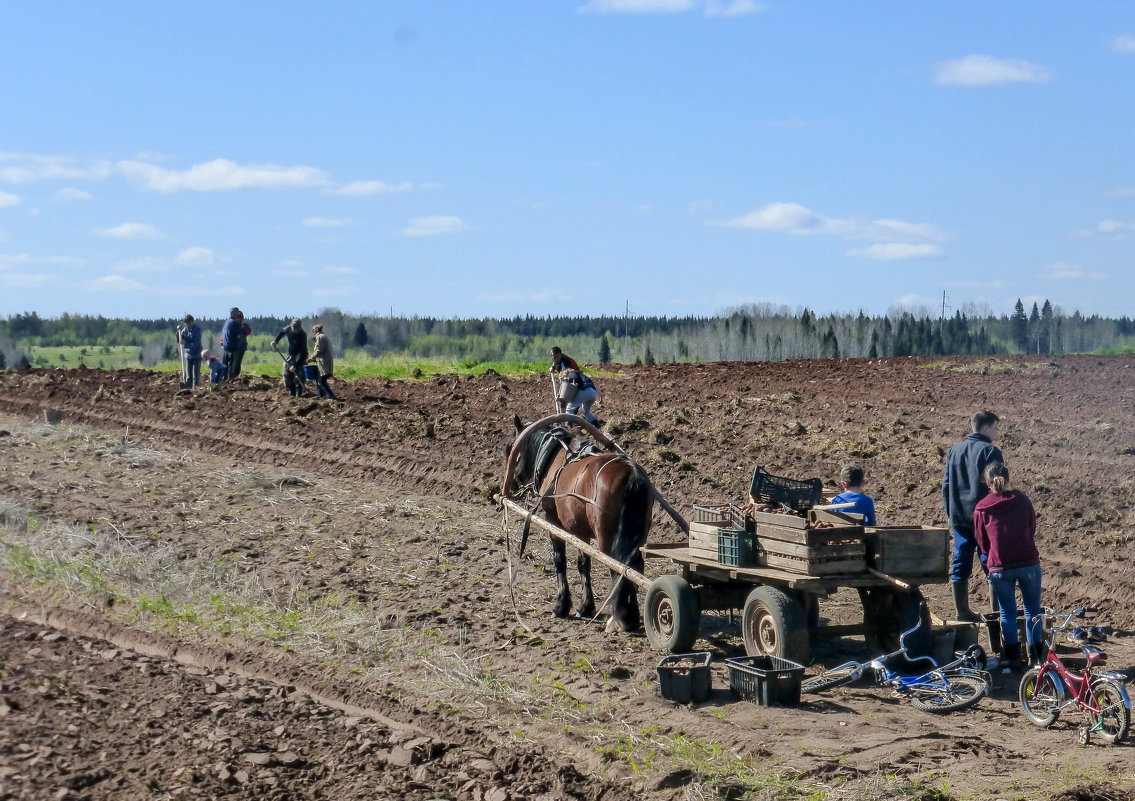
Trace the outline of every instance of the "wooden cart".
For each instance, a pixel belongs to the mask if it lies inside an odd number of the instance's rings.
[[[750,656],[773,655],[803,663],[808,662],[812,638],[863,634],[876,640],[883,651],[897,649],[898,635],[920,620],[924,623],[907,643],[913,655],[930,651],[930,617],[918,584],[947,582],[944,538],[940,554],[925,558],[899,545],[909,531],[925,532],[919,540],[933,542],[942,529],[866,529],[866,553],[859,571],[808,575],[778,567],[726,565],[685,544],[652,544],[642,549],[643,557],[668,560],[679,570],[650,579],[538,516],[531,517],[532,524],[594,558],[645,591],[644,622],[649,642],[659,650],[674,653],[690,652],[699,633],[702,611],[742,609],[741,626],[745,650]],[[819,601],[842,588],[857,588],[864,608],[863,624],[818,626]],[[908,582],[868,565],[886,568],[900,559],[917,560],[904,571],[912,580]],[[497,497],[506,509],[526,517],[529,511],[511,499]],[[689,531],[690,526],[669,507],[667,511]]]

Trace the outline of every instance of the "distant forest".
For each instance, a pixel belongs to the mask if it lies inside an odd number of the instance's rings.
[[[546,360],[549,346],[556,344],[580,361],[592,364],[780,360],[784,359],[1028,353],[1048,354],[1125,351],[1135,346],[1135,321],[1065,313],[1047,300],[1028,309],[1019,299],[1010,313],[998,316],[989,308],[971,306],[937,317],[926,311],[894,311],[876,318],[863,313],[818,315],[807,308],[794,312],[786,306],[747,305],[710,317],[613,316],[480,318],[383,317],[347,315],[336,309],[323,309],[302,321],[306,330],[315,322],[323,323],[339,354],[352,350],[374,356],[398,354],[411,358],[450,358],[465,362],[537,362]],[[28,355],[35,347],[138,347],[138,365],[148,367],[177,358],[174,332],[178,319],[133,320],[71,315],[48,319],[29,311],[0,320],[0,367],[19,368],[35,362]],[[250,317],[254,348],[262,348],[288,321],[272,317]],[[208,348],[219,353],[222,318],[198,318]]]

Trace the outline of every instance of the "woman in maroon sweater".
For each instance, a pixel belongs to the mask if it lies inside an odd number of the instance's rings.
[[[1039,553],[1035,545],[1036,517],[1032,503],[1024,493],[1010,488],[1008,468],[999,460],[986,465],[983,477],[990,490],[989,494],[976,504],[974,515],[974,533],[980,552],[985,555],[990,584],[1000,604],[1002,641],[1006,660],[1012,668],[1020,668],[1020,647],[1017,626],[1016,586],[1020,586],[1026,621],[1029,662],[1040,660],[1041,621],[1036,617],[1041,614],[1041,571]]]

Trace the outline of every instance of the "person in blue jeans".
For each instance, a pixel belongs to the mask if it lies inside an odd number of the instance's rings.
[[[986,465],[983,476],[989,492],[974,508],[974,533],[979,550],[985,557],[991,587],[999,602],[1004,657],[1011,667],[1019,670],[1021,654],[1017,624],[1016,587],[1019,585],[1027,623],[1026,628],[1029,662],[1040,662],[1041,626],[1041,571],[1039,553],[1035,544],[1036,514],[1030,499],[1022,492],[1010,488],[1008,468],[999,460]]]
[[[194,317],[188,313],[184,319],[184,326],[179,328],[179,342],[182,352],[184,371],[184,386],[188,388],[194,388],[200,385],[202,346],[202,333],[200,328],[195,325]]]
[[[558,374],[563,373],[561,380],[575,384],[578,388],[575,398],[567,404],[566,412],[570,414],[578,414],[594,425],[601,426],[601,422],[592,411],[592,404],[598,399],[598,392],[592,380],[584,374],[576,361],[571,357],[563,353],[559,347],[551,347],[552,364],[549,371]]]
[[[978,411],[971,419],[971,433],[961,442],[951,447],[947,455],[942,486],[942,497],[949,524],[953,532],[954,547],[950,575],[957,619],[963,621],[976,621],[979,617],[969,608],[968,587],[977,546],[973,533],[974,510],[978,502],[985,497],[989,490],[983,479],[983,470],[992,461],[1004,461],[1001,451],[992,442],[999,436],[999,417],[991,411]],[[991,589],[991,604],[996,599]]]
[[[873,499],[862,492],[865,481],[865,470],[859,465],[846,465],[841,472],[841,484],[844,491],[833,498],[832,504],[843,504],[850,503],[854,505],[836,511],[847,512],[862,515],[866,526],[876,526],[875,509]]]

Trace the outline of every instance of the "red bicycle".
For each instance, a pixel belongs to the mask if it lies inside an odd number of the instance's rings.
[[[1106,654],[1093,646],[1080,646],[1087,662],[1082,672],[1070,670],[1055,653],[1056,634],[1067,629],[1072,618],[1083,613],[1083,608],[1065,612],[1057,612],[1046,608],[1041,615],[1047,635],[1048,654],[1044,662],[1027,670],[1022,677],[1019,688],[1019,698],[1029,722],[1044,729],[1052,725],[1063,711],[1071,707],[1085,711],[1088,723],[1077,730],[1077,743],[1087,745],[1094,733],[1107,744],[1119,743],[1129,729],[1131,704],[1125,685],[1128,676],[1118,672],[1097,670],[1097,666],[1106,659]],[[1048,625],[1063,618],[1060,626]]]

